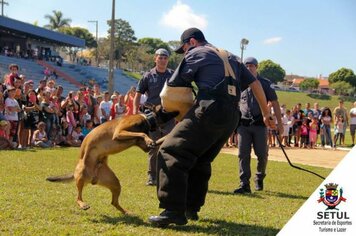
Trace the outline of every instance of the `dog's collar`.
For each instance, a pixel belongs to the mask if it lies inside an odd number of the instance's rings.
[[[144,117],[149,127],[150,132],[151,131],[155,131],[157,127],[156,114],[155,116],[154,112],[148,112],[150,113],[146,113],[142,114]]]

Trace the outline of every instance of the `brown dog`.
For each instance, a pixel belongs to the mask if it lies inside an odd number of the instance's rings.
[[[91,207],[83,201],[82,192],[85,184],[89,183],[101,185],[108,188],[112,193],[112,200],[111,204],[124,214],[128,213],[119,204],[118,200],[121,190],[121,186],[118,179],[107,163],[108,155],[117,153],[125,150],[134,145],[140,147],[143,151],[148,152],[150,148],[156,145],[160,145],[165,137],[155,142],[147,135],[149,131],[175,117],[179,113],[175,112],[166,113],[158,107],[154,111],[146,115],[140,114],[128,116],[122,118],[109,121],[99,126],[90,132],[83,141],[80,151],[80,158],[73,174],[65,176],[49,177],[47,179],[48,181],[57,182],[75,179],[78,191],[77,202],[81,209],[85,210]]]

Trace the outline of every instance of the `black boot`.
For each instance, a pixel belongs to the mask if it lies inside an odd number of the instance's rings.
[[[188,220],[196,221],[199,220],[198,212],[193,210],[186,210],[185,215]]]
[[[262,191],[263,189],[263,180],[257,180],[256,178],[255,183],[255,190],[258,191]]]
[[[234,190],[234,194],[250,194],[251,192],[250,186],[248,185],[240,185],[242,186]]]
[[[162,227],[166,227],[170,224],[180,225],[184,225],[188,222],[186,217],[184,213],[184,211],[173,211],[165,210],[158,216],[150,216],[149,218],[149,222],[157,226]]]

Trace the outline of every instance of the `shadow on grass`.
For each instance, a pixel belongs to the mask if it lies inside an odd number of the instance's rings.
[[[322,94],[308,94],[307,96],[314,99],[327,100],[331,100],[331,96],[330,95]]]
[[[135,215],[123,215],[118,217],[114,217],[103,215],[101,215],[101,219],[99,220],[92,220],[93,223],[105,223],[115,225],[119,223],[131,224],[134,225],[147,226],[151,226],[149,223],[144,221],[139,217]]]
[[[216,190],[208,190],[208,193],[222,195],[240,196],[242,196],[254,198],[263,198],[262,196],[254,193],[248,194],[235,194],[232,192],[227,192]]]
[[[263,199],[265,194],[265,196],[272,196],[281,198],[300,199],[304,200],[308,199],[308,197],[296,195],[288,194],[280,192],[268,191],[257,192],[253,192],[250,194],[235,194],[231,192],[226,192],[215,190],[209,190],[208,192],[212,194],[227,195],[242,196],[250,198]]]
[[[270,191],[265,191],[264,194],[266,195],[278,197],[282,198],[297,199],[307,200],[308,198],[308,197],[297,195],[288,194],[280,192]]]
[[[228,221],[215,219],[202,219],[196,222],[190,222],[184,226],[180,226],[172,225],[167,228],[179,232],[202,233],[208,235],[276,235],[280,229],[274,229],[276,228],[258,226],[254,225],[250,225]],[[143,226],[160,229],[154,226],[137,216],[129,215],[118,217],[113,217],[102,215],[102,220],[92,220],[93,223],[106,223],[114,225],[121,223],[130,225]],[[161,229],[163,231],[165,229]]]

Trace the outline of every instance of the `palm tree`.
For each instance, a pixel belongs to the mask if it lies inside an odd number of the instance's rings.
[[[62,27],[69,26],[72,20],[69,18],[63,18],[63,15],[61,11],[58,11],[54,10],[52,11],[54,15],[53,16],[48,14],[44,16],[46,17],[45,18],[49,20],[49,24],[45,25],[44,27],[48,29],[54,30],[56,31]]]

